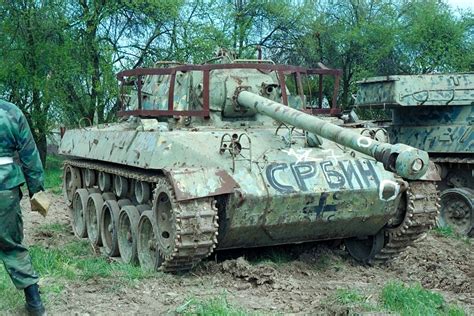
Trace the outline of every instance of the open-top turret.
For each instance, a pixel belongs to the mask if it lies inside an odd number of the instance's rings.
[[[62,140],[60,152],[68,157],[64,173],[65,195],[73,210],[75,233],[81,237],[87,237],[96,245],[102,244],[109,255],[122,257],[124,261],[167,271],[188,270],[216,249],[255,247],[333,239],[344,239],[349,252],[362,262],[385,261],[396,255],[434,225],[437,214],[437,198],[427,153],[405,145],[381,143],[338,126],[336,101],[340,71],[321,67],[313,69],[275,64],[262,60],[231,60],[226,54],[220,54],[220,63],[197,65],[162,63],[155,68],[137,69],[121,72],[117,76],[121,84],[122,122],[67,131]],[[330,78],[332,83],[331,106],[326,109],[324,93]]]

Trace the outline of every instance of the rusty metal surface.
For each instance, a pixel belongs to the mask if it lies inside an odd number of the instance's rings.
[[[59,151],[70,159],[66,162],[73,167],[127,181],[131,188],[139,181],[155,192],[146,206],[156,208],[159,189],[169,192],[167,200],[174,205],[168,230],[177,248],[170,249],[161,265],[167,272],[189,269],[212,251],[217,244],[217,249],[261,246],[373,235],[386,228],[388,223],[402,212],[399,206],[407,188],[406,182],[394,170],[405,176],[419,152],[406,146],[379,143],[336,126],[342,121],[331,116],[317,118],[306,113],[325,112],[335,114],[338,108],[321,109],[313,106],[321,105],[321,97],[309,101],[301,84],[303,76],[310,74],[317,78],[328,75],[335,76],[337,89],[339,71],[324,68],[318,69],[267,64],[263,60],[252,63],[201,65],[180,65],[167,68],[140,69],[122,72],[117,76],[124,84],[121,89],[125,117],[121,122],[65,131]],[[276,117],[252,105],[261,101],[277,103],[280,116]],[[285,77],[294,76],[297,87],[289,88]],[[388,161],[393,153],[401,162]],[[323,141],[314,134],[325,135],[328,139]],[[240,96],[248,94],[248,101],[242,101]],[[124,77],[133,77],[133,81],[126,81]],[[392,164],[389,172],[384,164]],[[295,124],[300,118],[305,124]]]
[[[337,108],[337,94],[339,82],[339,78],[342,73],[339,69],[320,68],[314,69],[295,66],[284,65],[244,63],[233,63],[231,64],[215,64],[193,65],[185,65],[168,68],[140,68],[123,71],[117,74],[117,78],[121,83],[121,91],[123,96],[123,86],[132,83],[125,78],[137,77],[137,109],[132,110],[124,109],[124,98],[121,96],[122,106],[117,116],[134,116],[152,117],[176,115],[209,117],[210,97],[210,72],[217,70],[231,72],[235,70],[252,70],[276,72],[278,75],[278,81],[282,91],[281,100],[283,104],[288,105],[287,87],[284,79],[285,75],[292,74],[297,82],[300,97],[303,98],[303,89],[301,81],[301,75],[318,75],[321,88],[324,76],[334,76],[335,83],[332,98],[332,104],[330,109],[322,109],[322,90],[319,91],[319,109],[312,109],[314,114],[323,114],[336,115],[340,114],[340,109]],[[195,111],[174,109],[175,95],[176,74],[181,73],[194,72],[202,72],[202,110]],[[170,76],[170,81],[168,87],[168,104],[167,109],[162,109],[148,110],[143,108],[142,104],[143,100],[142,91],[142,78],[145,76]]]
[[[212,168],[181,168],[183,169],[171,170],[165,170],[165,172],[172,183],[177,201],[194,199],[202,197],[222,195],[231,193],[240,186],[238,184],[225,170],[221,170]]]

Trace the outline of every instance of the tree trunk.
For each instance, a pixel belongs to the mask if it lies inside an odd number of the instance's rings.
[[[46,168],[46,164],[47,148],[47,138],[45,134],[43,133],[39,134],[36,139],[36,144],[39,152],[40,158],[44,167]]]

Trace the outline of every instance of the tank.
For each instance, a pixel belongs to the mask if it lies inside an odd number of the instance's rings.
[[[64,168],[64,196],[71,208],[74,233],[81,238],[88,238],[95,247],[102,247],[107,256],[120,256],[124,262],[167,272],[187,271],[217,250],[295,244],[325,240],[344,240],[347,250],[357,260],[364,263],[383,263],[395,257],[433,226],[438,214],[437,194],[435,186],[436,174],[426,152],[406,145],[382,143],[340,126],[336,101],[340,71],[324,67],[310,69],[297,66],[277,65],[265,60],[234,60],[223,51],[212,63],[195,65],[161,62],[154,67],[123,71],[117,75],[121,88],[119,119],[117,123],[96,125],[66,131],[62,139],[59,152],[66,157]],[[323,82],[333,82],[332,106],[324,108]]]
[[[386,128],[390,143],[403,143],[423,150],[429,153],[431,160],[437,164],[442,180],[438,183],[441,199],[441,209],[439,221],[440,226],[449,226],[459,233],[472,236],[474,232],[474,128],[474,73],[405,75],[369,78],[360,82],[356,104],[360,107],[387,108],[392,110],[392,121]]]

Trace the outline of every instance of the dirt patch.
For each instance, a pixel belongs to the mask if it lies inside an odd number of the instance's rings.
[[[458,304],[470,314],[474,314],[474,306],[472,282],[474,275],[472,265],[474,261],[473,246],[461,240],[449,239],[430,233],[427,237],[412,247],[400,258],[386,266],[369,267],[360,265],[351,259],[341,245],[321,244],[301,252],[295,260],[282,263],[249,261],[244,258],[252,256],[239,257],[221,262],[209,260],[190,273],[183,275],[174,275],[159,273],[152,277],[141,281],[132,281],[125,285],[109,278],[94,278],[87,281],[67,283],[60,293],[51,297],[48,303],[49,314],[106,314],[129,313],[152,314],[173,312],[192,298],[205,299],[225,295],[231,304],[253,311],[268,313],[291,313],[312,314],[316,313],[343,314],[347,312],[346,307],[334,304],[333,298],[338,289],[355,290],[364,295],[369,303],[377,301],[384,285],[390,280],[398,280],[404,282],[420,282],[424,287],[441,293],[448,302]],[[44,218],[25,209],[24,218],[27,243],[53,247],[66,243],[75,238],[70,231],[47,231],[53,224],[69,224],[70,219],[68,210],[61,197],[52,195],[53,203],[48,217]],[[24,199],[23,204],[28,209],[28,203]],[[43,281],[47,283],[55,281],[48,279]]]

